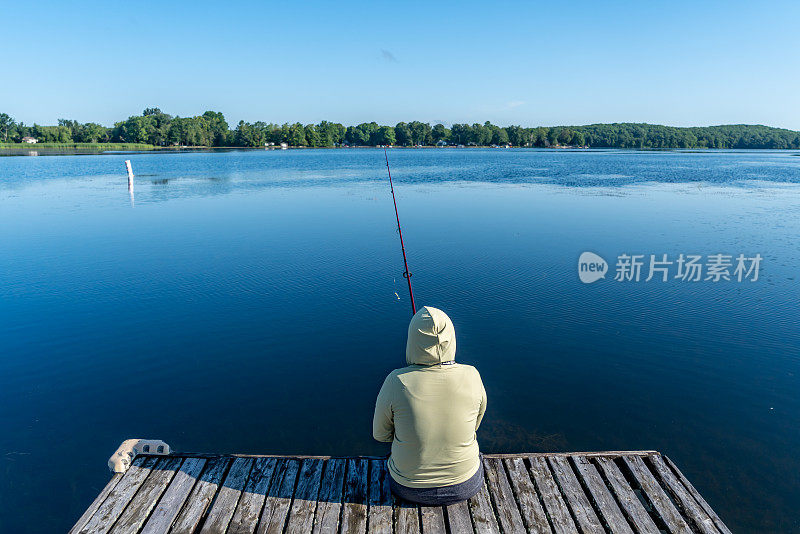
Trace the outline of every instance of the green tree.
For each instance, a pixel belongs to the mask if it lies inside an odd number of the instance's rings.
[[[363,123],[353,127],[349,127],[347,131],[347,140],[349,144],[359,146],[373,145],[377,144],[375,136],[379,127],[377,123],[372,122],[370,123]]]
[[[431,128],[429,124],[416,121],[411,121],[408,126],[411,131],[411,140],[413,145],[431,145]]]
[[[292,124],[289,128],[289,137],[288,144],[292,146],[307,146],[307,142],[305,134],[305,128],[300,122]]]
[[[572,138],[572,131],[569,129],[563,129],[558,132],[556,139],[559,145],[567,145],[571,142]]]
[[[470,140],[471,144],[479,146],[485,146],[490,144],[491,142],[493,132],[491,123],[487,121],[483,125],[476,123],[472,125],[472,135]]]
[[[390,126],[380,126],[376,133],[376,145],[394,145],[396,142],[395,129]]]
[[[492,136],[491,143],[495,145],[505,145],[509,143],[509,137],[507,132],[505,128],[494,127],[492,131]]]
[[[312,147],[316,147],[320,146],[320,137],[317,130],[313,124],[309,124],[304,127],[306,141],[308,146]]]
[[[457,145],[466,145],[470,140],[472,136],[472,128],[467,124],[453,124],[450,136],[453,143]]]
[[[396,140],[397,144],[403,146],[409,146],[412,142],[412,137],[411,130],[408,125],[408,124],[404,122],[400,122],[395,126],[395,130]]]
[[[77,134],[73,134],[73,138],[76,142],[87,143],[94,143],[107,141],[109,137],[109,132],[107,128],[95,123],[81,124]]]
[[[526,146],[525,130],[519,126],[512,125],[505,128],[508,138],[508,142],[514,146]]]
[[[433,144],[437,144],[442,141],[446,141],[450,135],[450,131],[442,124],[437,124],[432,128],[431,136]]]
[[[319,137],[319,142],[318,146],[331,147],[342,143],[343,142],[346,129],[341,124],[335,123],[331,123],[327,121],[322,121],[315,127]]]
[[[210,139],[210,144],[217,146],[225,146],[229,129],[229,125],[221,112],[207,111],[202,115],[208,125],[208,131]]]
[[[4,142],[7,142],[10,135],[14,129],[16,125],[15,121],[9,115],[4,113],[0,113],[0,135],[2,135]]]

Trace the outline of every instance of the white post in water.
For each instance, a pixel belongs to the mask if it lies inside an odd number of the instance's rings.
[[[125,163],[127,171],[128,181],[128,185],[129,191],[133,191],[133,184],[134,176],[130,160],[125,160]]]

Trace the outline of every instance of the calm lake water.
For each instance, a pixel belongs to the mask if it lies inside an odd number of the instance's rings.
[[[162,438],[179,451],[318,454],[385,454],[389,448],[370,439],[374,399],[387,371],[402,366],[409,309],[382,151],[366,149],[0,157],[0,532],[65,532],[110,478],[104,462],[126,437]],[[485,452],[564,450],[655,449],[668,453],[735,532],[800,532],[800,158],[793,152],[668,152],[445,149],[389,151],[418,305],[442,307],[457,325],[458,359],[480,368],[490,402],[478,439]],[[763,256],[757,281],[700,282],[645,280],[650,253],[675,259],[681,254]],[[589,286],[578,281],[577,260],[582,251],[593,251],[609,261],[610,275]],[[614,267],[620,254],[645,254],[642,281],[614,281]],[[123,161],[131,158],[136,175],[135,198],[128,194]]]

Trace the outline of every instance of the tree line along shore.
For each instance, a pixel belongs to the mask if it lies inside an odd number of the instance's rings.
[[[232,129],[222,113],[211,111],[192,117],[171,116],[156,108],[148,108],[141,114],[116,123],[111,127],[60,118],[56,126],[26,125],[0,112],[0,148],[18,148],[26,142],[36,142],[40,147],[142,149],[175,146],[219,147],[253,147],[276,146],[302,147],[375,146],[386,145],[409,146],[444,146],[584,147],[599,148],[662,149],[685,148],[754,149],[800,149],[800,132],[760,125],[726,125],[702,127],[677,127],[639,123],[623,123],[544,127],[496,126],[489,122],[469,124],[435,125],[417,121],[399,123],[393,126],[372,122],[349,126],[326,121],[315,124],[276,124],[259,121],[252,123],[241,121]]]

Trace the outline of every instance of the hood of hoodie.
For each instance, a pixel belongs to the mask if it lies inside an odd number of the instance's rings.
[[[406,364],[433,365],[454,360],[456,351],[455,329],[451,320],[444,312],[436,308],[426,306],[417,311],[412,318],[408,330],[408,338],[406,350]]]

